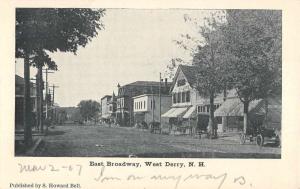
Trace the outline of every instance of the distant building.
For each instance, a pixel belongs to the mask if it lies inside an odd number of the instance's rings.
[[[166,78],[165,81],[160,83],[161,82],[149,81],[138,81],[122,86],[118,85],[117,107],[116,115],[117,119],[117,123],[122,126],[133,126],[135,122],[134,119],[134,101],[133,97],[138,96],[144,94],[158,94],[159,90],[159,86],[161,85],[161,94],[164,95],[169,93],[169,88],[170,90],[171,83],[167,82]]]
[[[172,103],[171,101],[172,99],[170,95],[162,95],[159,98],[159,94],[144,94],[137,96],[133,97],[134,101],[134,117],[135,123],[139,123],[143,122],[147,123],[148,126],[150,122],[159,122],[160,118],[160,116],[162,114],[169,110]],[[161,114],[160,113],[159,109],[161,108]]]
[[[116,112],[116,97],[114,93],[114,91],[112,95],[105,95],[105,96],[101,98],[101,119],[102,119],[107,122],[109,121],[111,122],[115,122]]]
[[[101,117],[102,119],[107,120],[109,119],[111,115],[109,111],[109,102],[111,101],[112,97],[111,95],[106,95],[102,97],[101,100]]]
[[[24,97],[25,83],[24,78],[21,77],[17,75],[15,75],[15,129],[18,130],[23,130],[24,128],[23,124],[24,118]],[[30,87],[31,111],[31,120],[32,126],[36,126],[35,125],[36,116],[35,118],[36,111],[36,88],[34,83],[30,82]]]

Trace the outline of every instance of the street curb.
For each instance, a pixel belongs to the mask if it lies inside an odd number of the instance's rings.
[[[34,144],[29,150],[25,152],[25,155],[30,156],[34,155],[34,154],[36,150],[43,140],[42,137],[39,137],[34,143]]]

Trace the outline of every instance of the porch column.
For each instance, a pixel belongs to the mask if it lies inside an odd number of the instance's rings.
[[[226,132],[227,128],[227,116],[222,116],[222,132]]]

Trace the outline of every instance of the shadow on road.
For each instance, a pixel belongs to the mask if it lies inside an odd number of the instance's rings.
[[[47,136],[62,135],[66,133],[67,132],[63,131],[53,131],[49,130],[47,133]]]

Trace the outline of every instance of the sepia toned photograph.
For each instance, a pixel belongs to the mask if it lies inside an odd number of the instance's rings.
[[[258,159],[281,159],[282,103],[282,11],[269,9],[143,9],[91,8],[15,8],[15,108],[14,153],[15,157],[110,157],[147,158],[225,158]]]

